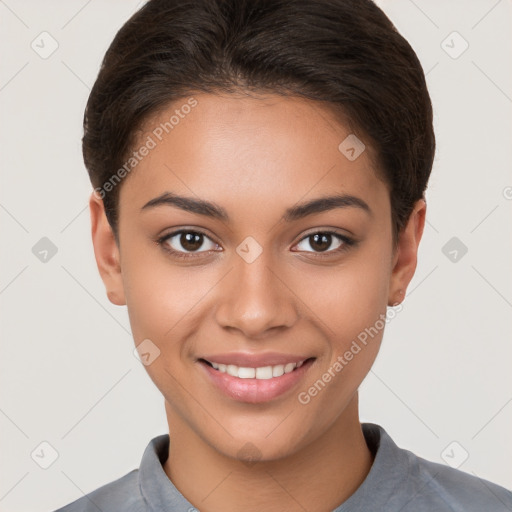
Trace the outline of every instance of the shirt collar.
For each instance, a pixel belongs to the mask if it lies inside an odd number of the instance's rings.
[[[384,429],[379,425],[372,423],[361,423],[362,430],[368,446],[374,455],[374,461],[367,476],[354,493],[337,508],[332,512],[352,512],[377,508],[382,511],[393,510],[400,510],[403,503],[399,504],[398,501],[403,501],[404,493],[396,490],[403,487],[408,477],[409,463],[408,451],[399,448]]]
[[[379,503],[379,510],[387,510],[389,505],[397,499],[396,489],[402,485],[407,478],[409,461],[407,451],[399,448],[381,426],[371,423],[361,423],[362,430],[369,448],[374,455],[374,461],[368,475],[359,487],[343,504],[332,512],[351,512],[357,510],[363,510],[366,505]],[[196,510],[176,488],[163,469],[163,465],[167,459],[170,439],[168,434],[163,434],[151,440],[144,452],[139,470],[139,485],[140,491],[151,512],[159,512],[163,510],[171,510],[179,512],[191,512]]]
[[[139,487],[142,495],[147,504],[148,508],[151,512],[160,512],[164,510],[172,510],[178,512],[191,512],[196,510],[177,489],[164,471],[163,466],[167,458],[170,440],[169,434],[164,434],[152,439],[146,448],[144,452],[139,470]]]

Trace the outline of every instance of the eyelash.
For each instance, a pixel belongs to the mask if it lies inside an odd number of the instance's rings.
[[[339,239],[342,243],[342,245],[336,249],[323,252],[305,251],[307,252],[311,252],[319,258],[331,257],[334,254],[339,254],[346,251],[351,247],[356,245],[357,242],[353,239],[332,230],[318,230],[308,234],[298,241],[296,245],[316,234],[323,234],[332,235]],[[192,230],[182,229],[168,234],[156,240],[157,245],[161,245],[163,249],[174,257],[181,259],[188,259],[195,258],[209,251],[201,251],[193,253],[186,253],[172,249],[164,245],[165,242],[177,235],[185,233],[199,234],[209,239],[211,238],[204,232],[197,230]],[[293,251],[297,253],[301,251]]]

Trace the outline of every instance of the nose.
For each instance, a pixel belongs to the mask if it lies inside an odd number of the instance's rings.
[[[216,309],[216,320],[223,329],[239,331],[247,339],[261,339],[267,336],[269,332],[289,328],[294,325],[299,317],[296,298],[280,272],[272,262],[269,254],[265,251],[254,261],[249,263],[235,255],[234,267],[225,279],[221,281],[221,286]]]

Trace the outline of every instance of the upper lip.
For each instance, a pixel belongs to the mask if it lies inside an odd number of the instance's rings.
[[[254,368],[268,366],[272,366],[290,363],[297,363],[308,359],[312,356],[295,355],[271,352],[255,354],[256,353],[249,353],[240,352],[236,353],[229,353],[206,355],[199,358],[219,364],[234,365],[240,367],[245,367]]]

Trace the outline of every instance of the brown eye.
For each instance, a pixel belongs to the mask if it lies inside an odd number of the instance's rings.
[[[188,251],[197,251],[203,243],[203,235],[198,233],[181,233],[179,241],[182,247]]]
[[[184,254],[196,252],[205,252],[216,249],[217,245],[204,234],[196,231],[182,231],[171,233],[160,240],[161,245],[168,246],[167,249],[172,252]],[[206,249],[203,248],[206,242]],[[202,248],[205,250],[198,250]],[[210,245],[208,248],[208,242]]]
[[[332,234],[317,233],[309,237],[311,241],[310,242],[311,247],[316,250],[320,252],[326,251],[332,243]]]
[[[347,237],[337,233],[326,231],[320,231],[315,233],[310,234],[302,239],[297,245],[298,249],[306,252],[321,253],[335,253],[351,246],[355,242]],[[307,250],[306,243],[312,250]]]

